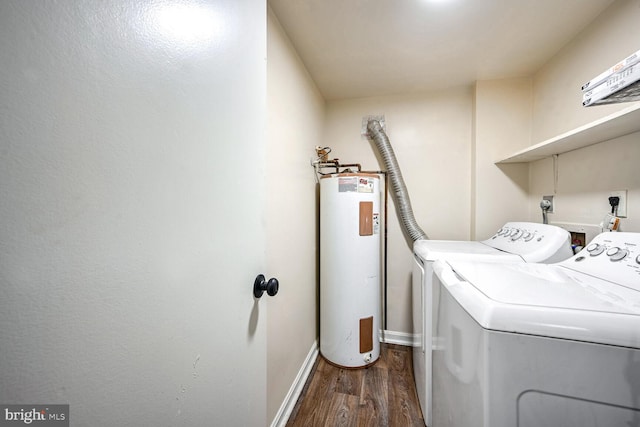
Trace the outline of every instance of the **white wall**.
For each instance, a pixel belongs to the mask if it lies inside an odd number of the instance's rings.
[[[280,293],[269,301],[267,359],[268,419],[272,420],[283,402],[303,363],[318,336],[317,289],[317,253],[318,249],[317,186],[310,160],[315,154],[315,146],[322,144],[324,117],[324,102],[272,12],[268,13],[267,89],[268,130],[267,159],[267,266],[268,273],[279,278],[281,285]]]
[[[360,136],[361,120],[364,115],[385,114],[388,132],[406,181],[418,222],[432,239],[483,239],[489,237],[504,221],[515,220],[541,221],[539,202],[543,194],[553,194],[551,159],[529,164],[495,165],[498,160],[529,145],[589,122],[626,106],[608,106],[586,109],[581,106],[581,84],[611,64],[638,49],[639,0],[618,0],[534,76],[498,81],[478,81],[473,89],[460,89],[444,92],[328,102],[324,144],[333,148],[331,155],[346,163],[359,162],[366,169],[383,169],[371,145]],[[556,213],[549,216],[553,221],[598,223],[608,190],[629,189],[630,218],[623,221],[623,229],[638,229],[631,212],[640,210],[633,164],[637,163],[635,147],[627,141],[638,136],[631,136],[615,145],[616,154],[594,148],[587,157],[572,153],[560,156],[559,182],[556,197]],[[410,332],[410,242],[403,235],[391,200],[389,220],[388,278],[389,293],[387,330]],[[615,171],[593,173],[604,161]]]
[[[629,103],[587,107],[582,107],[582,97],[581,86],[593,77],[624,58],[640,49],[639,41],[640,29],[640,0],[617,0],[569,43],[533,76],[533,92],[532,145],[545,140],[629,106]]]
[[[529,186],[527,165],[518,164],[506,165],[495,165],[496,161],[515,151],[524,148],[529,144],[531,131],[531,80],[527,78],[492,81],[482,81],[476,82],[474,98],[473,170],[472,187],[472,240],[484,240],[494,234],[499,227],[508,221],[527,221],[528,214],[527,203]]]
[[[640,232],[640,174],[637,169],[640,162],[640,133],[635,133],[607,142],[594,145],[567,153],[558,157],[556,193],[554,200],[556,213],[548,215],[551,222],[565,222],[598,225],[610,210],[608,202],[609,191],[628,189],[628,218],[621,219],[621,231],[629,231]],[[554,184],[554,171],[552,158],[532,163],[531,168],[532,183],[530,192],[533,203],[538,202],[543,194],[553,194]],[[536,216],[540,215],[540,209],[534,210]]]
[[[227,161],[245,167],[249,154],[228,141],[252,119],[250,111],[241,126],[224,120],[228,113],[219,90],[209,85],[232,48],[201,62],[193,49],[171,54],[162,43],[149,47],[149,32],[139,33],[139,44],[119,37],[137,35],[126,24],[145,15],[111,2],[36,6],[27,2],[0,2],[2,64],[1,166],[2,325],[2,343],[10,339],[17,345],[1,347],[2,401],[29,399],[93,403],[93,409],[74,407],[75,420],[92,419],[96,408],[119,409],[124,423],[129,402],[136,402],[136,410],[155,410],[158,401],[170,400],[171,417],[178,413],[193,424],[210,417],[211,400],[234,401],[239,398],[215,381],[192,377],[195,357],[217,354],[225,338],[212,336],[205,319],[233,317],[238,306],[207,303],[219,300],[214,293],[224,252],[243,250],[237,230],[229,230],[219,206],[234,200],[215,170]],[[499,168],[492,163],[503,155],[522,147],[529,132],[532,144],[598,118],[625,106],[580,107],[579,88],[584,81],[639,48],[640,0],[619,0],[534,76],[533,81],[518,79],[430,93],[335,101],[326,106],[273,16],[268,17],[268,128],[266,185],[269,192],[266,202],[266,275],[279,277],[282,291],[269,304],[267,363],[267,420],[273,418],[317,335],[317,197],[310,159],[317,144],[334,148],[330,156],[374,170],[383,168],[371,144],[360,136],[362,116],[384,113],[389,134],[408,187],[417,221],[432,239],[485,238],[501,221],[522,215],[521,202],[528,196],[528,219],[539,221],[539,198],[557,188],[555,221],[595,223],[606,210],[607,190],[629,189],[629,216],[622,229],[640,231],[639,133],[559,156],[556,186],[550,158],[528,165],[529,180],[521,165]],[[411,242],[403,235],[390,198],[388,233],[388,328],[393,331],[411,332]],[[251,47],[264,43],[264,8],[246,12],[252,22]],[[217,81],[225,87],[246,77],[234,70]],[[241,376],[242,364],[230,367],[230,376]],[[229,243],[211,252],[211,241]],[[220,132],[214,142],[205,137],[210,131]],[[261,96],[258,87],[248,86],[254,98]],[[36,395],[24,381],[37,381]],[[514,197],[502,198],[496,188]],[[139,389],[153,390],[142,398]]]
[[[640,0],[617,0],[534,76],[533,144],[605,116],[617,110],[628,107],[629,103],[583,108],[581,104],[581,85],[613,64],[640,49]],[[610,190],[628,190],[628,218],[622,220],[622,229],[628,231],[640,231],[640,184],[637,166],[640,162],[640,132],[614,140],[560,155],[557,159],[557,181],[552,159],[541,160],[531,164],[530,175],[529,211],[531,220],[540,216],[539,203],[542,195],[555,194],[555,213],[550,215],[550,221],[574,222],[598,225],[610,208],[607,199]]]
[[[441,92],[337,101],[328,102],[323,145],[332,147],[331,158],[339,158],[342,163],[360,163],[364,170],[384,170],[384,164],[369,141],[361,137],[362,117],[372,115],[384,115],[388,134],[406,183],[417,222],[432,239],[469,239],[470,232],[471,130],[472,93],[470,88],[459,88]],[[388,307],[387,330],[411,333],[411,294],[412,242],[403,234],[392,198],[390,196],[388,211]]]
[[[22,404],[69,403],[73,426],[264,425],[266,420],[265,325],[250,290],[255,276],[264,266],[264,156],[266,77],[266,8],[263,1],[215,1],[199,7],[176,1],[89,0],[80,2],[3,0],[0,4],[0,346],[0,402]],[[169,19],[195,13],[202,28],[186,28]]]
[[[321,143],[317,144],[316,133],[288,128],[292,138],[309,139],[309,147],[315,144],[332,147],[331,157],[337,157],[344,163],[361,163],[364,169],[375,170],[384,169],[372,145],[360,136],[362,116],[385,114],[389,135],[406,181],[418,222],[432,239],[482,239],[491,235],[499,225],[509,220],[541,221],[539,202],[542,194],[553,194],[554,184],[550,159],[530,164],[495,165],[496,161],[520,149],[603,116],[626,106],[608,106],[586,109],[581,106],[581,84],[610,64],[638,49],[639,0],[618,0],[577,38],[566,46],[534,76],[500,81],[480,81],[472,88],[461,88],[440,92],[333,101],[327,104]],[[623,228],[638,229],[632,212],[640,211],[637,180],[632,168],[637,159],[634,135],[610,144],[615,153],[596,147],[560,156],[555,214],[550,215],[552,221],[599,223],[607,190],[629,189],[630,218],[623,221]],[[390,197],[388,233],[388,330],[411,333],[410,302],[411,242],[404,236],[397,218],[394,202]],[[314,115],[303,108],[305,98],[317,103],[305,84],[286,95],[298,105],[287,114],[297,113],[308,120]],[[590,172],[599,169],[600,162],[606,162],[614,173]],[[287,83],[275,90],[285,102]]]
[[[485,239],[507,220],[541,221],[539,202],[543,194],[553,194],[554,186],[550,159],[528,164],[495,165],[496,161],[531,144],[581,125],[625,106],[596,107],[592,110],[581,107],[581,84],[611,64],[638,49],[636,45],[640,9],[638,0],[619,0],[534,76],[517,79],[477,82],[471,93],[459,92],[435,94],[409,95],[381,98],[335,101],[328,103],[324,144],[333,147],[332,155],[347,163],[360,162],[366,170],[382,168],[370,145],[360,137],[360,122],[363,115],[385,114],[390,138],[404,174],[418,222],[432,239]],[[638,229],[632,212],[640,210],[637,181],[632,165],[638,162],[633,135],[622,141],[610,144],[610,149],[598,148],[560,156],[555,213],[550,216],[552,221],[596,223],[600,221],[608,190],[629,189],[629,219],[623,220],[623,229]],[[402,234],[392,202],[389,215],[388,330],[410,332],[410,244]],[[606,163],[609,171],[596,172]]]

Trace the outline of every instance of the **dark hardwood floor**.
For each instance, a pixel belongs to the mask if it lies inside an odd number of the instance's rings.
[[[416,393],[412,365],[412,348],[398,345],[382,344],[380,357],[376,364],[368,368],[355,370],[338,368],[329,364],[319,356],[286,426],[290,427],[343,426],[374,427],[383,426],[396,427],[425,426]]]

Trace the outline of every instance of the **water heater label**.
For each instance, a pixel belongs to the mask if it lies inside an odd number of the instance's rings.
[[[373,233],[375,234],[379,234],[380,232],[380,214],[378,213],[373,213]]]
[[[338,190],[340,193],[345,192],[358,192],[358,177],[340,177],[338,180]]]
[[[358,178],[358,192],[363,193],[373,193],[374,185],[373,179],[371,178],[362,177]]]

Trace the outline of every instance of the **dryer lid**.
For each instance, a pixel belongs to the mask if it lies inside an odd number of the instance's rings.
[[[447,263],[440,261],[435,264],[434,269],[442,285],[483,328],[492,330],[536,335],[640,348],[640,292],[558,266],[537,264],[486,264],[466,261],[454,261]]]
[[[477,241],[458,241],[436,240],[418,240],[413,243],[414,254],[419,257],[424,261],[432,261],[443,258],[450,260],[457,259],[461,260],[468,259],[473,259],[479,261],[491,261],[496,260],[505,262],[518,261],[522,262],[523,260],[520,256],[503,251]]]

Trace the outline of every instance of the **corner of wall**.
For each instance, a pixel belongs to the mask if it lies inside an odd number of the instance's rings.
[[[291,386],[298,381],[300,365],[304,367],[309,348],[318,339],[318,313],[317,282],[318,272],[317,193],[313,170],[308,161],[315,154],[315,146],[320,145],[325,122],[325,102],[272,10],[269,9],[267,25],[267,107],[268,112],[267,139],[267,165],[280,173],[267,174],[267,189],[272,189],[267,200],[266,229],[270,249],[266,256],[270,274],[278,275],[283,291],[269,303],[267,322],[267,419],[280,418],[281,404],[291,397]],[[283,209],[292,206],[296,209]]]
[[[613,64],[636,51],[640,37],[640,0],[618,0],[613,3],[534,75],[533,94],[533,143],[540,142],[601,119],[629,106],[629,102],[584,108],[581,102],[581,85]],[[539,197],[542,193],[554,194],[554,213],[550,215],[550,220],[593,225],[598,224],[608,209],[607,195],[612,191],[626,189],[631,195],[640,193],[640,182],[637,167],[640,151],[637,144],[638,132],[561,154],[557,157],[540,160],[530,164],[530,179],[531,191],[529,212],[532,217],[537,217]],[[624,218],[622,226],[627,231],[638,230],[640,222],[635,217]],[[630,205],[640,206],[636,199],[629,196]]]
[[[474,230],[472,239],[477,240],[487,238],[506,221],[523,220],[528,217],[528,201],[529,173],[527,164],[496,165],[495,162],[508,153],[526,147],[530,144],[532,88],[531,78],[515,78],[499,80],[477,81],[474,93],[474,104],[473,167],[472,185],[474,192],[472,199],[474,215],[472,219]]]
[[[471,130],[472,132],[471,138],[470,169],[471,173],[470,188],[470,239],[475,240],[476,238],[477,230],[477,211],[476,207],[477,203],[477,187],[475,178],[477,174],[476,161],[477,139],[477,101],[478,81],[473,83],[472,98]]]
[[[603,105],[595,107],[583,107],[581,86],[608,67],[638,50],[638,42],[640,35],[640,2],[636,0],[619,0],[614,2],[580,33],[544,65],[533,77],[533,143],[537,143],[613,113],[623,108],[624,104]]]

